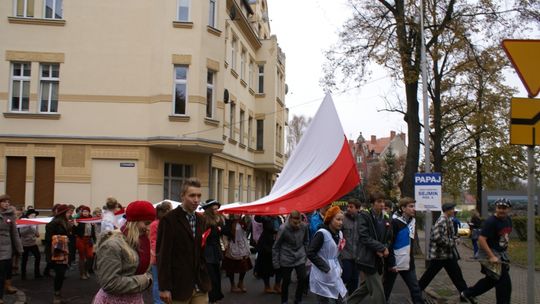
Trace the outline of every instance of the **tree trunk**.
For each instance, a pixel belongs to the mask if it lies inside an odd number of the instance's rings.
[[[476,153],[476,207],[479,213],[482,214],[482,194],[483,186],[482,168],[481,151],[480,149],[481,145],[481,141],[479,135],[476,139],[475,137]]]
[[[420,144],[420,127],[418,111],[419,111],[419,105],[417,98],[418,82],[405,84],[405,87],[407,99],[407,115],[404,117],[407,123],[408,137],[408,142],[406,162],[404,170],[403,183],[402,181],[401,188],[402,196],[414,197],[414,176],[418,171],[419,154]]]

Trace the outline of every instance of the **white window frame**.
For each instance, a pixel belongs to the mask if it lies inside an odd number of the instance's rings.
[[[59,74],[60,64],[56,63],[40,63],[40,82],[39,105],[39,113],[58,113],[58,100],[59,80],[60,82]],[[46,96],[47,107],[47,111],[42,111],[42,103],[44,102],[43,93],[43,87],[45,83],[50,83],[50,87],[49,89],[48,96]],[[51,111],[53,86],[56,86],[57,94],[56,107],[56,111]],[[53,66],[58,65],[58,77],[53,77],[52,74]],[[43,77],[43,72],[46,65],[49,70],[49,77]]]
[[[23,101],[23,95],[24,83],[27,82],[30,89],[31,75],[31,62],[11,62],[11,70],[10,77],[11,75],[10,85],[10,89],[9,104],[10,112],[29,112],[30,106],[30,90],[28,93],[28,109],[24,110],[22,109]],[[20,82],[19,91],[19,102],[17,110],[13,108],[13,102],[12,104],[14,86],[13,85],[15,81]],[[14,75],[15,67],[16,64],[21,65],[21,70],[23,75]],[[24,65],[30,65],[30,75],[24,77]]]
[[[231,102],[230,107],[230,135],[229,137],[234,140],[234,130],[236,122],[235,123],[235,118],[236,106],[234,102]]]
[[[213,118],[214,116],[215,93],[215,91],[216,72],[215,71],[208,69],[207,74],[207,98],[206,113],[206,117],[209,118]],[[208,82],[209,76],[209,74],[213,74],[211,75],[212,79],[212,83]],[[211,91],[210,95],[208,92]]]
[[[186,116],[188,111],[187,112],[188,98],[188,84],[189,70],[189,66],[185,65],[174,65],[173,73],[173,77],[174,81],[173,90],[172,109],[173,115],[182,116]],[[178,84],[184,84],[185,86],[185,106],[184,104],[185,109],[184,113],[177,113],[176,108],[176,85]],[[178,68],[185,68],[186,70],[186,78],[184,79],[177,79],[176,76],[176,69]]]
[[[177,0],[176,13],[176,20],[182,22],[190,22],[191,20],[191,8],[192,10],[191,0]],[[186,20],[180,19],[180,9],[182,2],[184,2],[187,4],[188,14]]]
[[[51,17],[48,17],[46,16],[47,10],[46,11],[47,5],[47,1],[49,0],[43,0],[43,15],[44,19],[63,19],[63,0],[50,0],[48,1],[52,1],[52,13]],[[57,13],[56,8],[57,10],[57,5],[58,1],[60,4],[60,12],[59,16],[61,17],[57,18],[55,17]]]
[[[258,64],[257,69],[258,80],[257,93],[262,94],[264,93],[264,64]],[[261,69],[262,67],[262,71],[261,73]]]
[[[209,0],[209,23],[208,25],[214,28],[217,28],[217,20],[218,4],[217,0]]]
[[[35,1],[34,3],[32,11],[33,11],[33,15],[32,16],[28,16],[28,0],[13,0],[13,15],[17,17],[30,18],[34,18],[35,16]],[[23,15],[18,15],[17,13],[18,3],[21,2],[23,3]]]
[[[241,55],[240,60],[241,58],[240,65],[240,79],[244,80],[245,78],[245,74],[246,56],[246,50],[244,49],[242,49]]]
[[[249,65],[248,68],[248,87],[251,88],[253,87],[253,64],[254,66],[253,60],[250,59]]]
[[[251,141],[253,130],[253,118],[252,116],[248,116],[248,136],[247,147],[250,148],[251,146]]]

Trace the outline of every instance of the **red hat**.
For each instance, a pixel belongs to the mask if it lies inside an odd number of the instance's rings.
[[[324,223],[325,225],[329,225],[332,220],[341,210],[338,206],[333,206],[326,211],[324,218]]]
[[[156,211],[154,207],[150,202],[146,201],[134,201],[129,204],[126,209],[126,217],[127,221],[133,222],[140,221],[152,221],[156,219]]]
[[[85,210],[91,213],[91,210],[88,206],[82,205],[80,207],[79,205],[79,210],[81,213]]]
[[[68,205],[64,204],[60,204],[56,206],[55,213],[57,215],[67,212],[69,209]]]

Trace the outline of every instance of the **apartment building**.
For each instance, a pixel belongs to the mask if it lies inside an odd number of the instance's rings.
[[[53,0],[8,0],[0,3],[0,69],[0,191],[10,194],[15,204],[33,205],[39,209],[48,209],[55,203],[87,204],[94,207],[102,206],[107,196],[114,196],[124,204],[136,199],[143,199],[155,202],[164,199],[179,200],[180,184],[186,177],[198,177],[203,183],[203,199],[211,197],[226,203],[236,201],[252,201],[267,194],[284,163],[284,132],[288,114],[285,105],[285,57],[270,30],[266,0],[116,0],[73,1]]]

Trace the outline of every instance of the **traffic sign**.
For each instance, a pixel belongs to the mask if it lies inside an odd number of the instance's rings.
[[[441,211],[442,191],[442,177],[441,173],[416,173],[414,178],[415,190],[416,210],[421,211]]]
[[[516,145],[523,145],[532,146],[540,144],[540,101],[536,99],[526,98],[511,98],[511,114],[510,137],[510,143]]]
[[[538,95],[540,91],[540,62],[539,58],[540,54],[540,40],[503,40],[502,44],[504,49],[512,63],[520,78],[529,93],[529,97],[534,97]]]

